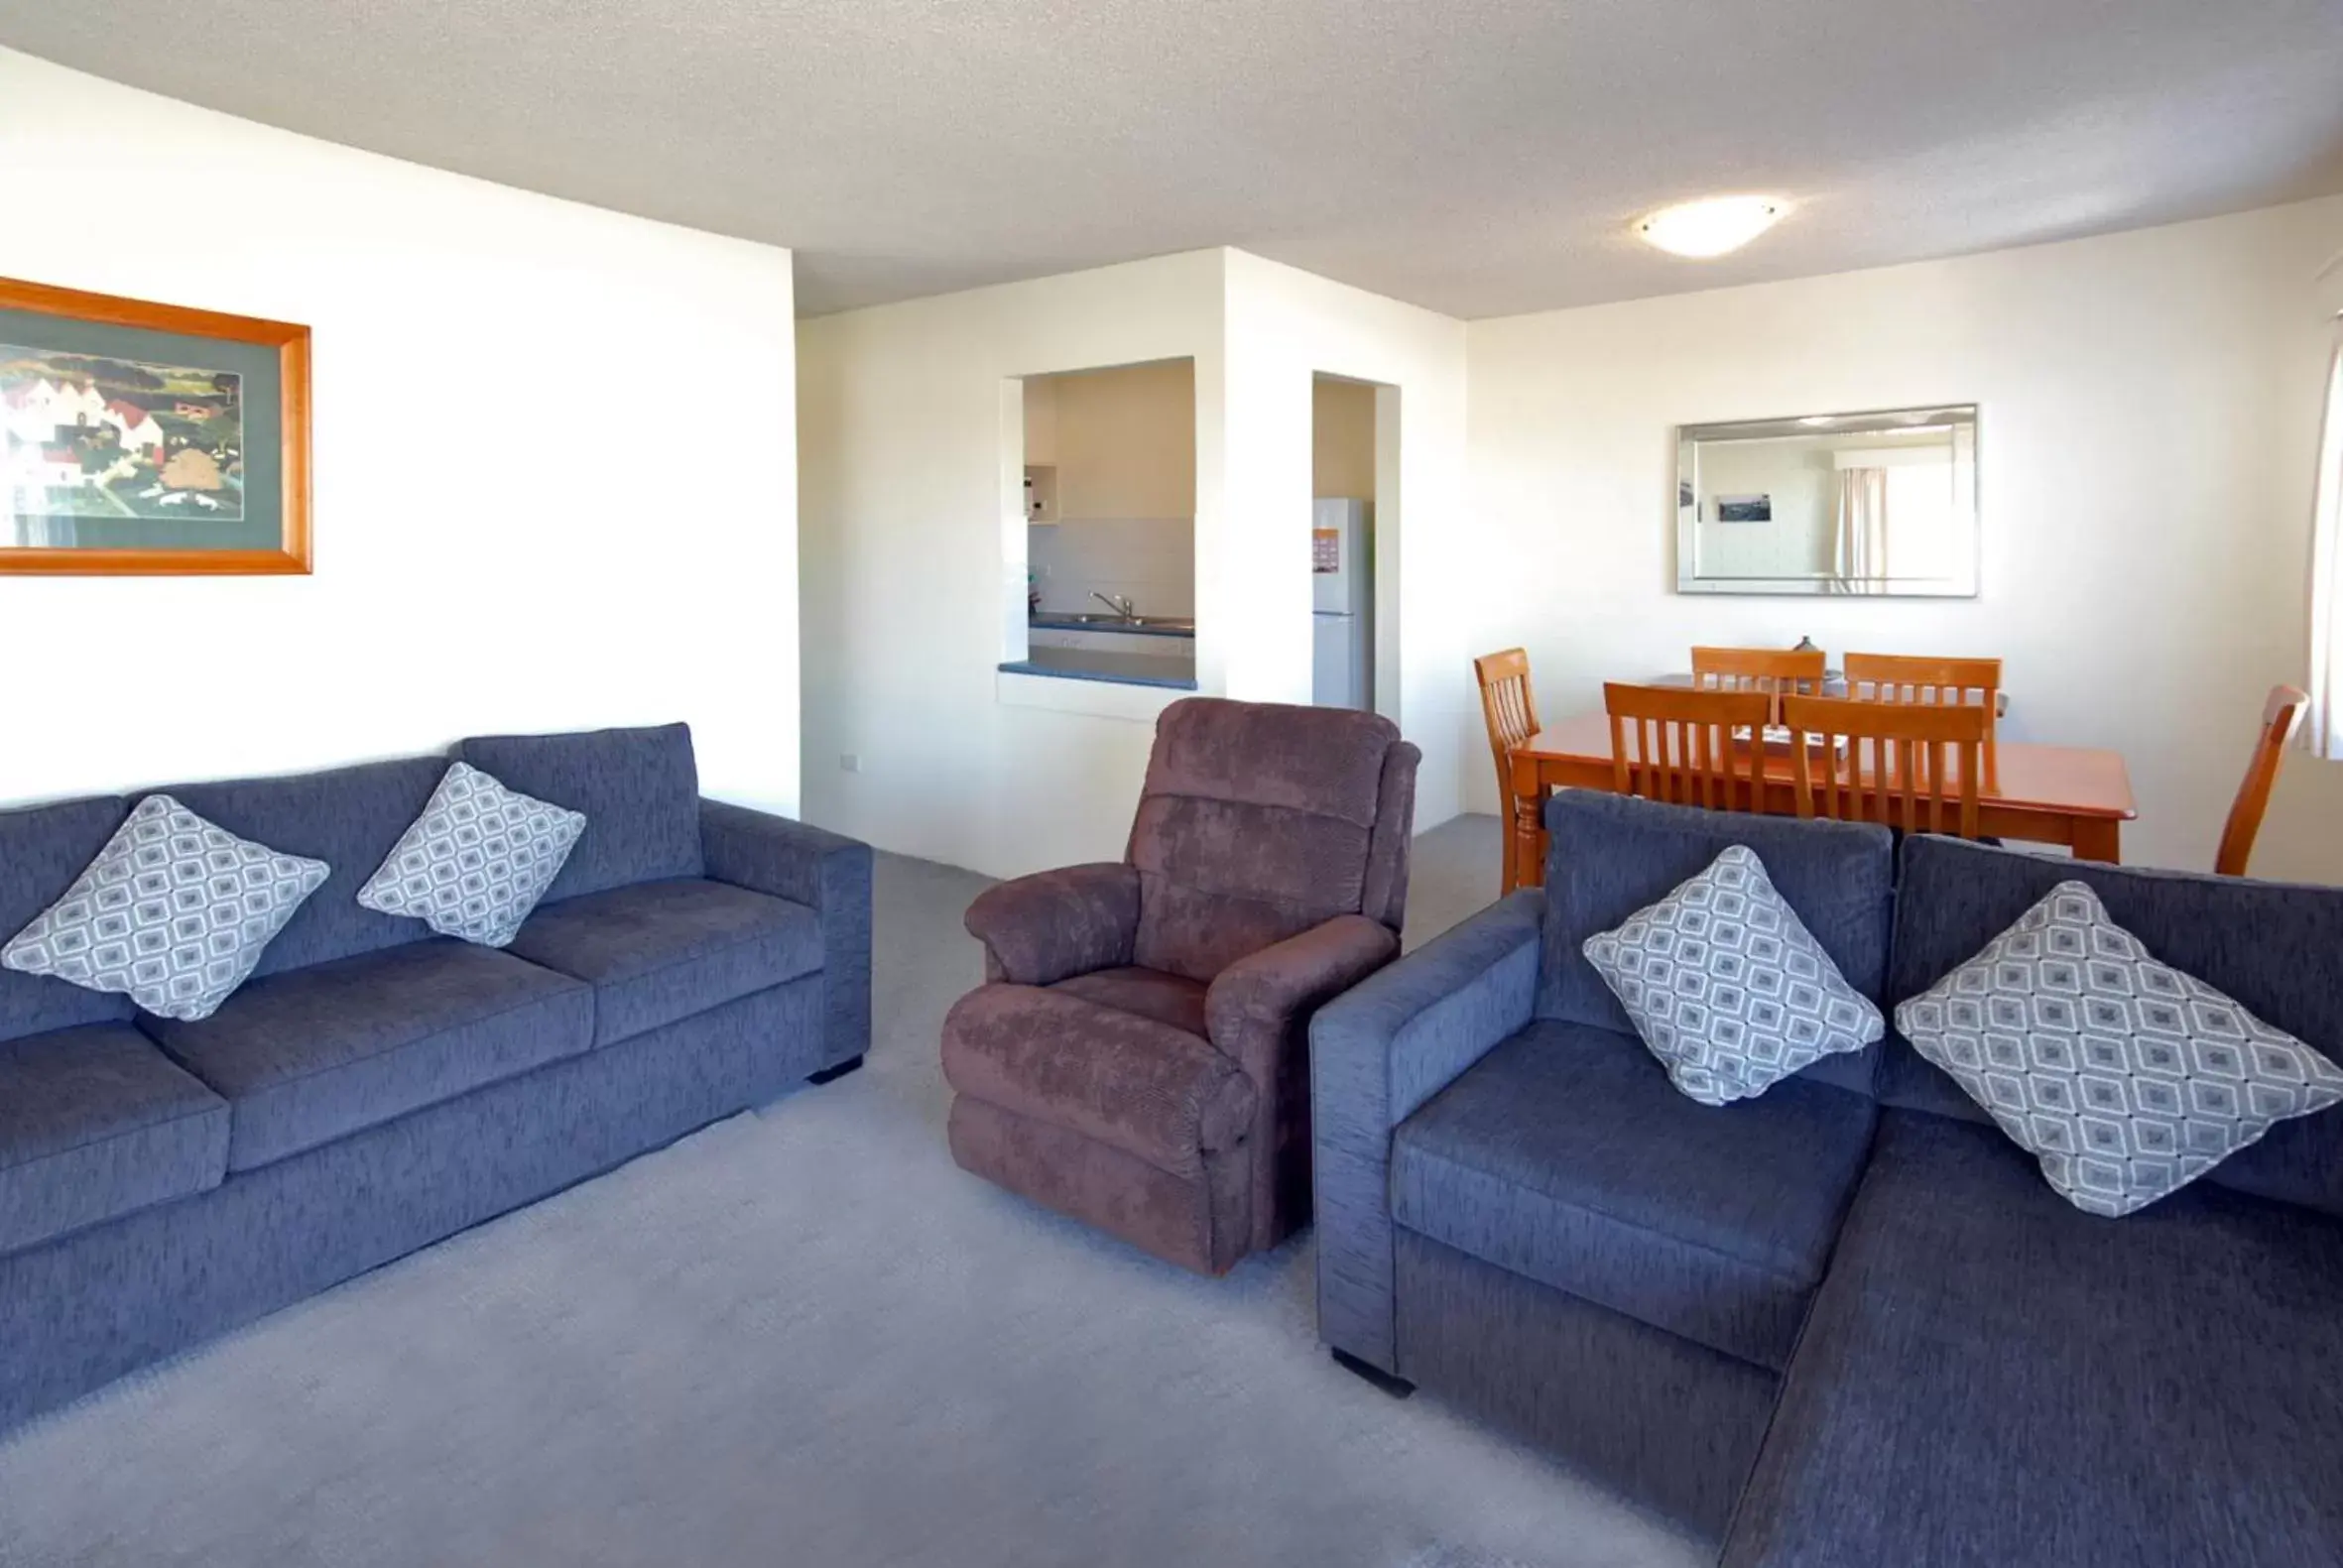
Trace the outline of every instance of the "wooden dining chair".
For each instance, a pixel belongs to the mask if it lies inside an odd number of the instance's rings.
[[[1816,649],[1797,650],[1696,647],[1691,650],[1692,685],[1703,690],[1760,690],[1774,699],[1768,723],[1780,723],[1780,696],[1789,692],[1819,692],[1825,675],[1826,654]]]
[[[1850,699],[1889,703],[1981,705],[1987,714],[1983,761],[1988,781],[1998,776],[1996,744],[2003,662],[1997,658],[1952,658],[1849,653],[1845,656],[1843,672]]]
[[[1516,803],[1512,789],[1511,749],[1527,740],[1539,727],[1526,651],[1516,648],[1475,659],[1474,664],[1497,775],[1504,826],[1502,858],[1501,894],[1511,894],[1519,885],[1515,823]]]
[[[1759,812],[1765,811],[1763,729],[1770,719],[1774,696],[1764,691],[1707,690],[1608,682],[1604,689],[1610,728],[1615,791],[1656,800],[1714,809]]]
[[[1878,822],[1909,832],[1954,833],[1963,838],[1979,838],[1981,779],[1989,710],[1971,703],[1918,704],[1791,695],[1784,699],[1784,721],[1789,729],[1798,815]]]
[[[2273,688],[2267,697],[2260,733],[2244,779],[2228,816],[2216,855],[2215,872],[2225,876],[2245,876],[2257,834],[2286,752],[2306,712],[2309,697],[2301,689],[2281,684]]]

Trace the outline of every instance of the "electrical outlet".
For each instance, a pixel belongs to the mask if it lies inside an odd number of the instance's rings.
[[[862,770],[862,761],[859,754],[848,753],[840,755],[839,764],[842,771],[852,774],[859,774]]]

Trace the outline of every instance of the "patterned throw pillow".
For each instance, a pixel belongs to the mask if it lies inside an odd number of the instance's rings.
[[[2265,1024],[2226,995],[2158,961],[2111,917],[2087,883],[2061,882],[1978,955],[1897,1009],[1897,1026],[1924,1058],[1951,1075],[2018,1146],[2036,1155],[2048,1183],[2079,1210],[2119,1218],[2170,1193],[2262,1138],[2275,1124],[2343,1102],[2343,1072],[2306,1044]]]
[[[330,872],[324,862],[286,855],[229,834],[163,793],[145,797],[67,892],[0,950],[0,964],[26,973],[53,976],[94,991],[124,994],[151,1014],[191,1022],[207,1018],[248,978],[265,948]]]
[[[435,931],[489,947],[506,947],[559,872],[587,823],[583,814],[514,791],[487,774],[458,761],[451,765],[420,817],[409,828],[356,898],[361,905],[384,913],[422,918]]]
[[[1772,884],[1758,855],[1745,845],[1727,847],[1709,867],[1616,928],[1586,939],[1582,951],[1627,1011],[1639,1034],[1680,1091],[1700,1103],[1719,1106],[1756,1095],[1827,1054],[1859,1050],[1882,1037],[1885,1024],[1875,1004],[1853,989]]]

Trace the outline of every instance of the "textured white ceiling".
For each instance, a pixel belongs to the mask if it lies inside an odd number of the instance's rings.
[[[1232,245],[1468,318],[1888,263],[2173,220],[2343,188],[2343,0],[5,0],[0,43],[143,87],[358,147],[659,218],[797,247],[802,310],[810,313],[1217,244]],[[1792,218],[1738,257],[1701,265],[1657,255],[1627,237],[1631,219],[1667,200],[1737,188],[1780,192],[1800,204]]]

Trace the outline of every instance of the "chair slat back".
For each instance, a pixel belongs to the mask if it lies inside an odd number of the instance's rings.
[[[1997,658],[1954,658],[1848,653],[1843,663],[1848,697],[1874,702],[1940,705],[1966,703],[1982,706],[1988,716],[1984,753],[1989,778],[1999,762],[1995,746],[2002,678],[2002,661]]]
[[[1766,808],[1763,784],[1764,726],[1768,723],[1774,698],[1763,691],[1719,691],[1607,682],[1603,691],[1610,724],[1615,789],[1621,793],[1710,809],[1761,812]]]
[[[1476,659],[1473,663],[1482,698],[1490,742],[1500,770],[1504,770],[1507,751],[1529,738],[1539,728],[1526,651],[1516,648]]]
[[[1477,658],[1474,662],[1497,778],[1499,797],[1507,826],[1502,840],[1501,893],[1510,895],[1520,884],[1520,869],[1516,863],[1517,836],[1513,829],[1518,805],[1513,796],[1509,752],[1538,731],[1539,725],[1527,652],[1516,648]]]
[[[1779,697],[1789,692],[1818,692],[1824,679],[1826,657],[1821,650],[1794,650],[1695,647],[1691,651],[1692,683],[1697,689],[1762,691],[1774,700],[1769,722],[1780,722]]]
[[[2308,695],[2298,688],[2282,684],[2273,688],[2266,699],[2261,728],[2249,766],[2224,827],[2215,862],[2216,873],[2227,876],[2245,876],[2258,832],[2287,749],[2306,714]]]
[[[1971,839],[1979,836],[1981,783],[1989,710],[1973,704],[1910,704],[1792,695],[1784,699],[1785,723],[1789,727],[1798,815],[1878,822],[1909,832],[1951,833]]]

